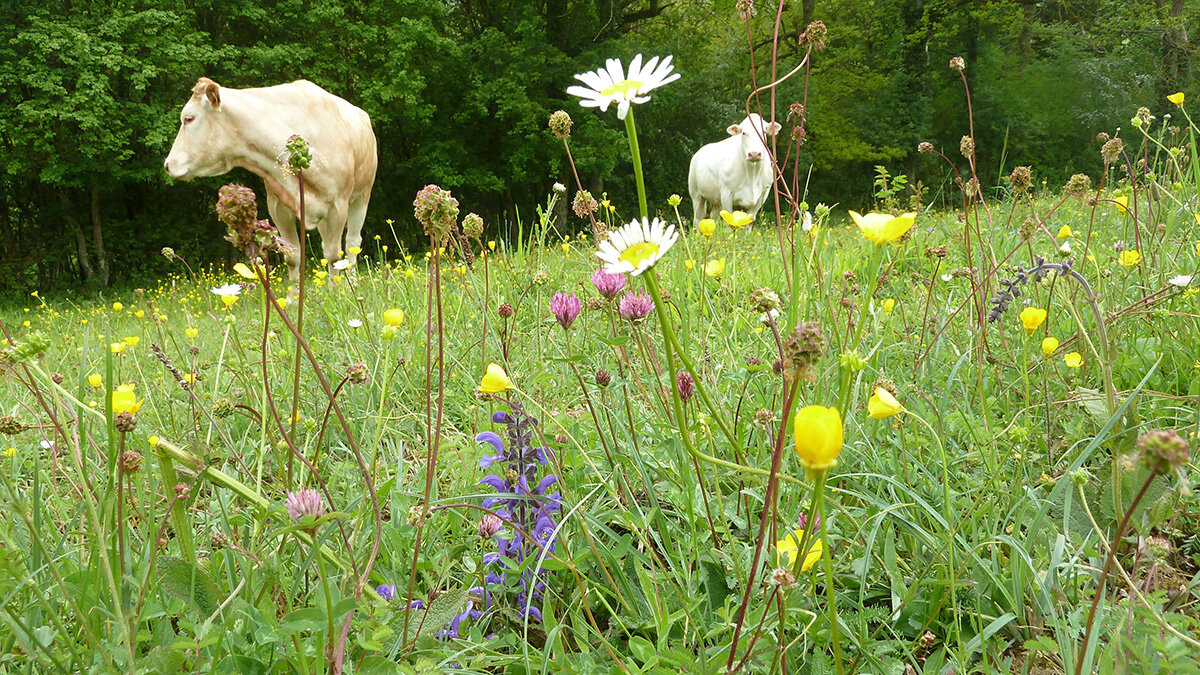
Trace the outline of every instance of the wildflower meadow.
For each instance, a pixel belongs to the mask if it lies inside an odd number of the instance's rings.
[[[1094,129],[1090,147],[1103,169],[1052,185],[1027,166],[1010,167],[995,190],[983,187],[971,117],[956,148],[921,142],[918,152],[953,174],[950,198],[934,206],[918,177],[877,170],[869,204],[826,204],[794,162],[812,122],[803,103],[772,105],[775,87],[803,80],[836,26],[813,21],[798,38],[802,53],[757,81],[737,105],[765,149],[772,180],[763,202],[693,214],[684,176],[662,177],[641,141],[669,132],[648,122],[663,93],[687,81],[687,65],[647,47],[633,58],[606,58],[558,85],[569,105],[546,116],[537,133],[553,138],[574,178],[522,209],[514,232],[478,215],[450,179],[428,180],[402,212],[371,214],[363,244],[326,258],[315,234],[295,248],[269,218],[261,180],[215,179],[202,217],[219,223],[234,254],[224,265],[162,248],[170,272],[153,284],[78,295],[31,290],[3,310],[4,405],[0,429],[0,673],[939,673],[1200,673],[1200,510],[1191,455],[1200,439],[1200,129],[1190,116],[1199,89],[1142,102],[1123,129]],[[619,134],[607,147],[630,173],[630,191],[599,192],[575,154],[597,152],[574,126],[585,116]],[[329,168],[301,135],[280,138],[280,166],[304,188]],[[971,94],[972,63],[959,56],[937,65]],[[677,194],[658,200],[645,189],[648,179],[677,183]],[[415,247],[394,231],[420,232]]]

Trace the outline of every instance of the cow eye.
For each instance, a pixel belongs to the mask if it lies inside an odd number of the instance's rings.
[[[183,124],[188,124],[194,121],[195,117],[195,115],[186,115],[183,119]]]

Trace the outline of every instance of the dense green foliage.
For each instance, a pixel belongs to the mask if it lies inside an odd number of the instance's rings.
[[[761,2],[748,28],[730,2],[627,0],[342,3],[331,0],[219,0],[167,3],[138,0],[86,0],[78,2],[6,3],[0,9],[0,250],[0,291],[146,279],[165,268],[156,252],[165,245],[210,261],[229,256],[211,213],[211,189],[229,179],[262,184],[244,173],[174,185],[159,168],[178,126],[177,112],[200,74],[232,87],[263,86],[305,77],[369,111],[379,140],[380,168],[366,233],[386,232],[385,218],[396,219],[401,237],[414,242],[409,203],[418,188],[433,181],[451,189],[500,236],[509,236],[518,211],[557,182],[574,184],[559,143],[545,130],[548,114],[563,107],[576,118],[577,166],[593,192],[627,193],[630,188],[620,126],[579,108],[564,92],[572,74],[597,67],[608,55],[673,54],[682,79],[647,116],[643,149],[654,168],[648,188],[653,199],[684,192],[690,154],[742,116],[754,44],[757,83],[768,83],[776,9]],[[812,0],[785,5],[779,23],[779,75],[791,69],[804,54],[797,38],[811,19],[829,25],[828,49],[813,56],[805,144],[784,170],[810,186],[814,200],[862,208],[870,200],[872,167],[880,163],[932,186],[935,198],[952,185],[944,166],[916,155],[916,143],[927,139],[954,158],[967,115],[960,79],[944,65],[953,55],[965,55],[972,83],[977,143],[988,159],[978,173],[991,186],[1014,164],[1033,164],[1038,177],[1056,185],[1076,171],[1099,172],[1094,133],[1123,125],[1138,104],[1161,104],[1163,95],[1195,81],[1195,47],[1186,37],[1200,32],[1200,10],[1181,2],[987,3]],[[780,118],[803,93],[799,76],[781,85],[775,100]]]

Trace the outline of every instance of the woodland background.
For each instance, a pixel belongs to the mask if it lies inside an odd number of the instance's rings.
[[[368,111],[379,141],[380,168],[366,227],[367,255],[376,255],[374,233],[391,242],[390,217],[397,236],[411,246],[419,240],[410,205],[417,189],[432,181],[452,190],[464,209],[484,215],[490,237],[513,236],[519,219],[527,224],[555,181],[574,186],[561,143],[546,130],[549,113],[565,108],[575,120],[572,149],[584,185],[629,212],[633,194],[623,130],[613,115],[599,116],[564,94],[575,73],[598,68],[608,56],[671,54],[682,80],[653,94],[658,104],[637,109],[651,202],[664,210],[669,193],[685,195],[688,160],[702,144],[723,138],[725,126],[741,119],[750,86],[750,44],[761,83],[768,81],[777,7],[761,1],[748,27],[730,0],[495,0],[348,2],[329,0],[94,0],[43,2],[0,0],[0,296],[135,283],[162,276],[170,263],[158,253],[166,245],[194,261],[218,262],[230,254],[212,210],[218,185],[237,180],[261,191],[261,181],[244,172],[182,184],[168,179],[160,167],[178,128],[178,112],[201,74],[230,87],[264,86],[306,77]],[[779,17],[778,68],[785,73],[804,56],[798,37],[812,19],[826,22],[829,48],[813,56],[804,144],[791,159],[808,185],[808,200],[861,209],[871,206],[875,165],[929,187],[928,203],[957,195],[945,164],[915,151],[926,139],[960,164],[959,139],[969,129],[960,75],[946,67],[952,55],[966,57],[982,176],[992,194],[1005,189],[1002,177],[1016,165],[1033,165],[1035,185],[1057,189],[1071,173],[1100,174],[1098,132],[1124,127],[1140,105],[1160,116],[1176,110],[1164,96],[1180,89],[1196,97],[1200,4],[1174,0],[1077,0],[968,2],[956,0],[808,0],[787,4]],[[803,96],[801,77],[779,87],[776,113],[784,124],[789,104]],[[558,224],[566,232],[584,225],[572,214]]]

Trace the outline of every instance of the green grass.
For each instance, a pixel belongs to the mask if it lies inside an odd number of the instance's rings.
[[[613,672],[720,672],[731,658],[755,672],[833,673],[839,650],[847,672],[1073,672],[1079,655],[1100,672],[1189,672],[1195,669],[1200,506],[1187,488],[1192,469],[1154,479],[1119,543],[1088,645],[1082,636],[1115,527],[1146,478],[1134,441],[1147,429],[1173,429],[1195,442],[1200,375],[1200,293],[1169,282],[1200,267],[1194,180],[1163,163],[1155,186],[1122,189],[1138,204],[1139,222],[1094,190],[1095,207],[1049,188],[957,214],[921,213],[907,239],[875,249],[842,217],[820,223],[816,234],[777,230],[772,219],[706,239],[692,228],[655,268],[682,351],[669,351],[655,314],[636,325],[621,319],[587,282],[597,264],[590,237],[562,237],[545,221],[466,267],[448,250],[431,310],[431,259],[366,260],[352,279],[310,274],[299,342],[253,281],[229,309],[209,289],[238,278],[184,270],[154,288],[75,306],[68,297],[36,297],[4,314],[16,345],[7,351],[5,412],[27,429],[6,437],[0,493],[7,517],[0,529],[0,672],[326,672],[335,661],[354,672]],[[489,586],[494,603],[447,640],[437,634],[480,584],[495,543],[477,532],[488,488],[478,460],[493,450],[475,440],[509,404],[476,391],[488,362],[501,363],[517,389],[506,396],[538,419],[532,444],[549,446],[563,506],[554,518],[555,548],[530,556],[508,578],[544,569],[543,621],[525,620],[513,587]],[[776,545],[812,508],[812,484],[793,449],[792,410],[841,403],[846,442],[828,479],[824,558],[785,589],[772,584]],[[773,363],[781,357],[774,334],[748,300],[762,286],[782,296],[781,338],[797,320],[820,323],[827,341],[791,399]],[[1057,262],[1060,226],[1070,225],[1073,267],[1095,292],[1100,324],[1084,287],[1060,274],[1029,282],[997,323],[980,322],[999,286],[1038,255]],[[116,384],[134,382],[141,405],[134,431],[117,431],[105,395]],[[288,491],[324,486],[329,516],[293,522],[283,504]],[[702,392],[675,413],[668,359],[687,357]],[[585,309],[569,331],[556,324],[547,303],[559,291],[578,293]],[[752,571],[776,440],[783,450],[758,570]],[[892,387],[907,413],[877,421],[866,414],[876,386]],[[1028,336],[1017,316],[1025,301],[1049,310],[1047,321]],[[830,597],[836,602],[841,649],[831,649]],[[1116,241],[1141,253],[1137,265],[1121,265]],[[704,275],[705,262],[726,260],[720,279]],[[405,314],[394,330],[382,318],[392,307]],[[861,370],[843,357],[857,338]],[[1062,342],[1050,356],[1039,345],[1047,334]],[[373,589],[393,585],[399,599],[386,602]],[[358,363],[370,373],[363,383],[347,379]],[[644,277],[631,279],[627,290],[646,290]],[[1082,367],[1065,365],[1070,352],[1080,352]]]

